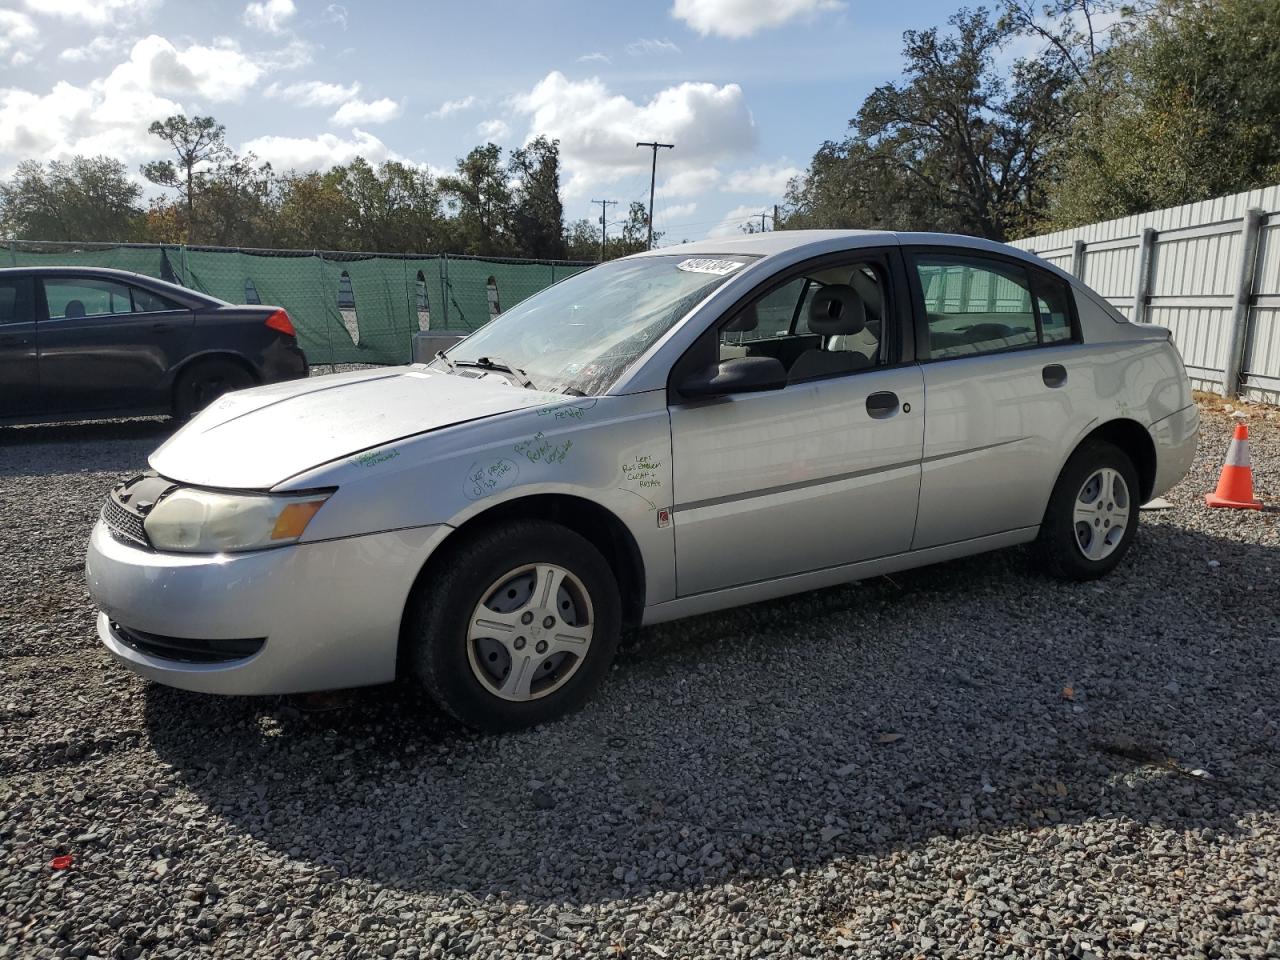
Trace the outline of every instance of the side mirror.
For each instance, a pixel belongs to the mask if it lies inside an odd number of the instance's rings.
[[[679,394],[691,398],[708,398],[740,393],[760,392],[781,389],[787,385],[787,373],[782,363],[777,358],[760,356],[728,359],[721,362],[717,366],[702,370],[686,378],[679,386]]]

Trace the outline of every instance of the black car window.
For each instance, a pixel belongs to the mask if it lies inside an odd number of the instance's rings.
[[[131,287],[133,302],[133,312],[137,313],[148,312],[159,312],[185,309],[181,304],[148,290],[138,287]]]
[[[0,324],[30,320],[29,312],[26,308],[25,280],[17,279],[5,279],[0,281]]]
[[[129,286],[121,283],[93,278],[51,278],[43,280],[50,319],[68,319],[125,314],[133,311],[132,299]]]

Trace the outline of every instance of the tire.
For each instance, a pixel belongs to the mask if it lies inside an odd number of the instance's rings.
[[[256,379],[244,366],[230,359],[213,358],[196,361],[179,373],[175,383],[173,397],[173,416],[180,421],[185,421],[226,393],[257,385]]]
[[[415,676],[444,709],[469,727],[490,731],[514,730],[542,723],[578,709],[602,681],[616,653],[621,625],[621,605],[618,584],[605,558],[587,539],[552,522],[529,520],[481,531],[455,549],[437,578],[425,580],[410,601],[403,640],[406,661]],[[555,600],[548,600],[548,585],[556,587]],[[557,581],[555,570],[567,574]]]
[[[1049,501],[1035,546],[1041,564],[1050,575],[1066,580],[1079,581],[1095,579],[1108,573],[1121,562],[1131,545],[1139,520],[1140,494],[1138,475],[1131,459],[1118,446],[1102,441],[1091,441],[1079,448],[1071,457],[1062,471]]]

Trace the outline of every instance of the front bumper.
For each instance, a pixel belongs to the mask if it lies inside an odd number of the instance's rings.
[[[245,553],[210,556],[156,553],[115,540],[100,519],[92,532],[86,562],[86,577],[90,594],[99,607],[98,636],[116,660],[135,673],[167,685],[200,692],[232,695],[279,694],[375,684],[394,680],[401,618],[410,590],[424,562],[449,531],[448,526],[431,526]],[[158,656],[130,643],[114,623],[136,634],[214,642],[266,638],[248,657],[206,663]]]

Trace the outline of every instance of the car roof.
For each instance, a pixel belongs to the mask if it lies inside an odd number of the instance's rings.
[[[158,278],[136,272],[112,268],[70,265],[34,265],[30,266],[4,267],[0,269],[0,276],[15,274],[35,274],[49,276],[67,275],[94,276],[124,280],[154,281]]]
[[[633,255],[637,257],[672,255],[705,256],[716,254],[736,254],[767,257],[792,251],[803,253],[806,248],[811,248],[814,255],[832,252],[846,246],[850,248],[881,245],[952,246],[1002,254],[1046,266],[1045,262],[1033,253],[991,240],[959,234],[857,230],[783,230],[700,240],[663,247]]]

